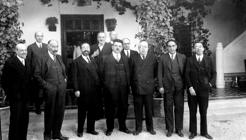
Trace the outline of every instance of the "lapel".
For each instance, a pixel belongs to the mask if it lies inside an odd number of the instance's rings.
[[[194,57],[192,59],[194,64],[197,69],[199,69],[199,64],[196,58],[196,55],[191,56]]]
[[[66,78],[66,74],[64,65],[61,59],[58,55],[56,55],[56,59],[58,62],[62,67],[63,74]]]
[[[170,57],[169,53],[168,53],[164,55],[164,60],[166,60],[167,66],[169,71],[171,72],[171,61],[172,61]],[[165,64],[164,63],[164,65],[165,65]]]
[[[19,71],[24,72],[25,72],[25,67],[22,63],[17,57],[15,54],[14,59],[14,60],[17,66]]]
[[[151,59],[151,56],[150,49],[147,53],[147,55],[145,59],[143,61],[141,55],[139,55],[140,57],[141,63],[142,61],[141,67],[142,65],[142,69],[145,68],[146,65],[149,64],[149,63]]]
[[[183,66],[181,55],[178,53],[176,53],[176,57],[178,64],[179,69],[181,74],[183,73],[183,68],[182,64]]]

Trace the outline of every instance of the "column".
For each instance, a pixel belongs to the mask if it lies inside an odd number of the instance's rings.
[[[224,63],[223,60],[223,46],[221,42],[219,42],[218,44],[217,42],[216,53],[216,70],[217,74],[216,81],[216,87],[219,88],[225,88],[224,73],[223,68],[224,70],[223,63]]]

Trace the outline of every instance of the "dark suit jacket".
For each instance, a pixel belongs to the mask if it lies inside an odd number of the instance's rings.
[[[112,53],[112,44],[106,42],[103,47],[102,51],[100,51],[98,56],[95,57],[95,59],[98,65],[99,64],[100,64],[102,60],[102,57],[106,55],[108,55]],[[90,51],[90,55],[92,55],[95,51],[99,50],[98,44],[95,44],[91,46]]]
[[[154,92],[155,82],[155,78],[157,74],[157,65],[158,67],[157,59],[152,50],[149,50],[145,60],[142,60],[140,54],[138,54],[132,57],[131,61],[132,77],[132,86],[133,95],[144,95],[153,94]]]
[[[53,87],[54,89],[54,84],[57,84],[55,83],[54,83],[53,79],[50,79],[50,76],[55,74],[53,73],[51,73],[51,69],[52,61],[53,61],[50,57],[47,51],[44,57],[40,59],[37,60],[37,64],[36,64],[34,73],[34,77],[37,81],[40,87],[47,90],[52,90]],[[57,55],[56,54],[56,58],[58,62],[59,62],[62,67],[62,75],[64,78],[64,83],[61,84],[67,85],[66,84],[66,76],[65,67],[62,61],[62,60],[61,56]]]
[[[27,56],[26,60],[27,58],[27,62],[28,60],[31,65],[32,73],[33,75],[34,73],[34,69],[37,62],[36,61],[35,63],[36,59],[40,59],[42,57],[46,56],[47,50],[48,52],[47,45],[48,44],[42,43],[42,48],[38,48],[37,44],[36,43],[32,43],[34,44],[29,45],[27,49],[28,53]]]
[[[102,74],[102,80],[105,88],[112,92],[115,92],[111,90],[113,90],[117,87],[116,82],[116,67],[114,67],[115,61],[116,61],[111,52],[111,54],[103,57],[103,62],[101,66],[100,70]],[[125,69],[125,70],[127,77],[127,81],[125,81],[129,88],[130,84],[130,76],[128,60],[124,55],[121,55],[121,58],[123,62]]]
[[[4,90],[7,95],[8,99],[11,101],[23,101],[27,100],[29,91],[30,75],[30,66],[26,60],[25,66],[23,65],[16,55],[14,55],[6,61],[3,69],[2,78],[2,85]]]
[[[160,58],[158,65],[158,77],[159,87],[164,87],[164,89],[169,89],[173,87],[172,82],[173,84],[172,80],[171,65],[171,61],[172,61],[169,55],[169,53],[165,54],[163,54]],[[181,75],[182,79],[180,79],[180,85],[183,85],[184,81],[184,74],[186,59],[185,55],[178,53],[176,53],[176,56],[179,68],[179,71]]]
[[[206,74],[204,76],[200,77],[202,75],[199,75],[199,64],[197,60],[195,55],[187,59],[185,76],[186,80],[187,88],[193,87],[195,90],[196,91],[202,92],[203,91],[209,91],[210,85],[209,87],[209,83],[212,83],[213,79],[214,80],[216,72],[215,71],[213,67],[212,61],[210,57],[204,55],[203,60],[202,60],[205,65],[205,72]],[[202,80],[203,79],[201,83],[199,83],[199,76]],[[208,96],[208,92],[204,95],[204,96]]]
[[[100,86],[100,81],[98,73],[99,71],[94,59],[90,58],[91,62],[90,64],[85,61],[82,56],[81,56],[74,60],[72,70],[72,74],[73,86],[75,91],[79,90],[81,93],[82,94],[96,94],[95,91],[96,88]]]

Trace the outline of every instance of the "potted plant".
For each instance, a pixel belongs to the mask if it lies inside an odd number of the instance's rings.
[[[56,25],[54,24],[58,24],[58,19],[55,17],[48,17],[46,20],[46,25],[48,25],[49,32],[50,31],[56,31]]]
[[[116,27],[117,22],[118,21],[114,18],[110,19],[107,19],[105,20],[107,29],[109,32],[112,31],[114,31]]]

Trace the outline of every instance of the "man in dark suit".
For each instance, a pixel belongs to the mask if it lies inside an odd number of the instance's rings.
[[[189,139],[193,139],[197,134],[197,120],[196,116],[197,110],[197,106],[199,106],[199,109],[201,121],[200,125],[201,129],[200,128],[201,135],[208,139],[214,139],[208,134],[207,127],[207,112],[209,97],[209,92],[211,85],[211,83],[216,73],[213,67],[212,61],[210,57],[206,56],[203,54],[204,50],[203,44],[201,43],[195,43],[194,47],[195,53],[195,55],[191,57],[187,60],[185,76],[187,85],[188,93],[188,104],[190,112],[190,129],[189,127],[190,134]]]
[[[76,59],[74,60],[73,64],[72,73],[73,85],[75,92],[75,96],[78,97],[78,123],[77,136],[82,138],[83,134],[83,128],[86,116],[87,116],[87,133],[93,134],[94,135],[98,135],[98,132],[95,131],[95,126],[94,128],[96,118],[96,114],[98,111],[97,106],[99,98],[98,96],[100,88],[100,81],[98,73],[98,68],[93,58],[89,57],[90,49],[90,47],[88,43],[83,43],[80,48],[81,48],[82,55]]]
[[[130,58],[134,56],[134,55],[138,55],[138,52],[130,49],[131,44],[129,39],[127,38],[125,38],[121,41],[123,41],[123,48],[122,55],[128,56],[126,57],[129,58],[130,61]]]
[[[44,57],[48,50],[47,49],[47,44],[43,43],[43,36],[44,36],[42,32],[36,32],[35,35],[35,40],[37,41],[27,47],[27,60],[31,65],[32,84],[31,89],[32,89],[32,93],[31,97],[35,104],[35,111],[37,114],[41,114],[41,110],[40,107],[43,102],[43,92],[42,88],[38,86],[38,84],[34,79],[33,77],[35,65],[36,65],[36,61],[34,60]]]
[[[117,39],[115,39],[113,44],[112,49],[113,50],[111,54],[104,57],[103,58],[103,62],[101,66],[102,79],[104,86],[104,91],[103,93],[104,95],[106,119],[107,128],[106,135],[109,136],[112,134],[114,127],[114,120],[115,116],[117,116],[119,124],[119,130],[125,133],[130,133],[130,132],[127,128],[125,123],[127,115],[128,107],[128,97],[130,82],[129,67],[128,60],[125,56],[121,55],[122,47],[122,41]]]
[[[134,56],[133,56],[131,64],[132,74],[131,73],[132,78],[131,79],[133,80],[131,85],[133,93],[134,101],[134,108],[136,123],[136,131],[132,134],[137,135],[142,131],[143,110],[143,106],[145,109],[145,117],[147,130],[150,134],[155,135],[156,133],[153,127],[153,118],[152,120],[153,112],[153,96],[155,83],[155,79],[157,72],[157,60],[153,52],[153,50],[150,50],[148,43],[145,41],[141,41],[139,45],[139,54]]]
[[[38,59],[37,62],[34,73],[34,76],[38,82],[40,87],[41,86],[44,90],[45,104],[44,118],[45,116],[44,129],[44,140],[58,139],[61,140],[66,140],[69,138],[62,136],[62,135],[60,131],[61,130],[64,114],[65,104],[66,82],[66,78],[65,67],[62,61],[61,56],[57,55],[58,47],[58,42],[55,40],[50,40],[48,43],[48,50],[46,53],[46,57],[41,58],[43,59]]]
[[[183,123],[184,101],[184,75],[185,63],[186,59],[185,55],[176,52],[177,48],[177,43],[173,40],[169,40],[167,43],[167,47],[168,53],[161,56],[160,59],[158,66],[158,74],[159,88],[160,86],[159,92],[164,95],[165,120],[167,132],[166,136],[169,137],[172,135],[174,129],[174,125],[175,125],[175,129],[177,134],[181,137],[183,137],[184,136],[182,132],[183,127]],[[165,88],[165,93],[164,91]],[[174,120],[175,117],[175,122]]]
[[[97,36],[98,43],[91,46],[91,50],[90,55],[91,57],[95,58],[96,61],[98,65],[100,64],[103,56],[111,54],[112,50],[112,44],[105,42],[106,37],[104,32],[99,32]]]
[[[17,44],[16,48],[15,49],[16,55],[13,56],[7,60],[5,64],[3,69],[2,80],[2,85],[10,104],[10,115],[9,136],[9,140],[25,140],[27,139],[27,135],[29,116],[28,108],[27,104],[28,100],[28,91],[30,87],[29,82],[30,84],[30,67],[26,60],[27,51],[27,47],[23,44]]]

